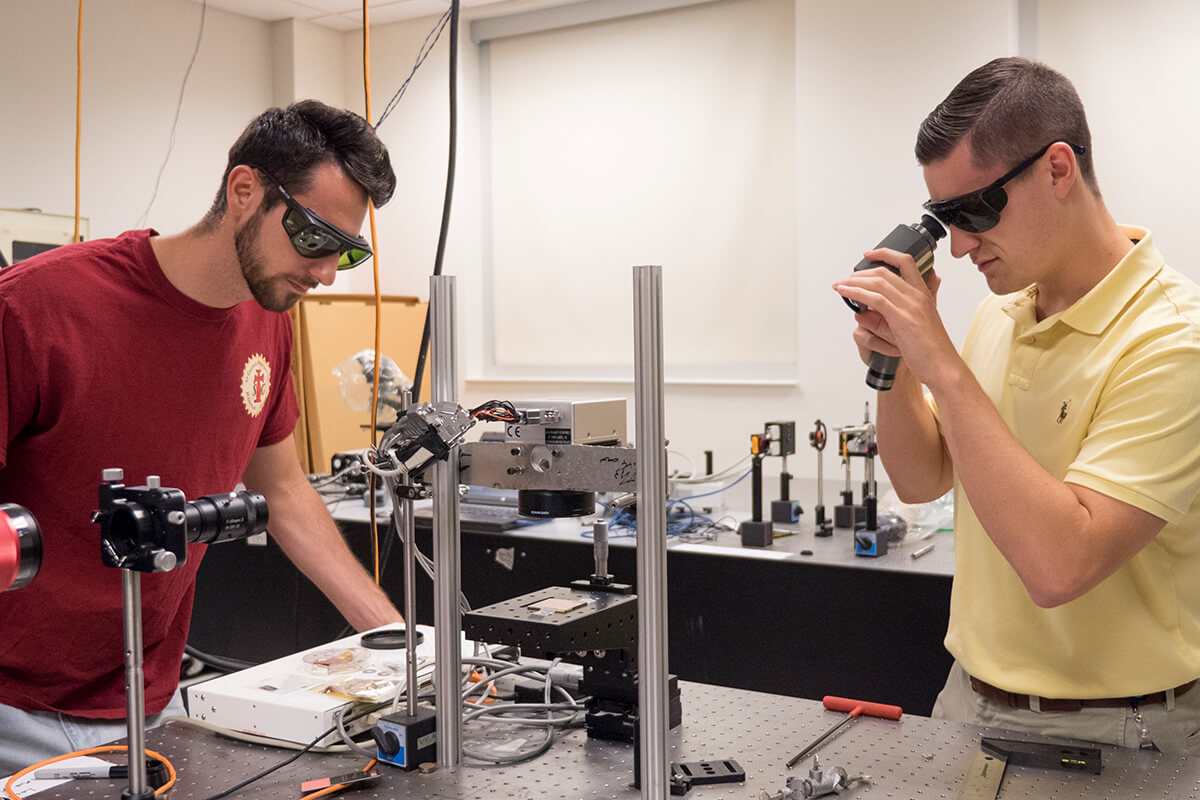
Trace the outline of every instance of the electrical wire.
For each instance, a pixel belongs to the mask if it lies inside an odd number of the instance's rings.
[[[726,529],[720,523],[714,521],[706,515],[697,513],[687,501],[706,497],[724,492],[744,480],[752,473],[748,470],[734,480],[718,489],[703,493],[679,498],[668,498],[666,505],[666,536],[692,537],[689,540],[713,538],[710,534]],[[609,522],[608,530],[618,532],[610,535],[617,537],[636,536],[637,518],[630,508],[626,508],[617,513]],[[581,532],[582,538],[591,538],[592,532],[590,528]],[[714,476],[706,476],[706,482],[710,482]]]
[[[449,20],[451,9],[447,9],[437,21],[426,37],[420,48],[417,58],[410,72],[397,91],[389,101],[375,124],[376,131],[396,107],[404,94],[415,73],[429,55],[439,39]],[[429,43],[432,36],[433,42]]]
[[[463,664],[499,669],[480,681],[465,688],[462,697],[464,705],[463,724],[476,720],[487,723],[545,727],[545,735],[542,741],[529,750],[513,753],[485,752],[464,746],[462,750],[464,757],[493,764],[505,764],[521,762],[541,755],[550,749],[556,738],[557,730],[581,724],[580,715],[586,711],[582,701],[572,697],[561,687],[553,685],[552,672],[561,661],[557,658],[547,666],[517,665],[491,659],[463,658]],[[499,678],[519,674],[544,676],[543,703],[498,703],[487,706],[469,701],[472,695],[489,689]],[[567,699],[562,703],[552,703],[553,691],[557,691]],[[544,714],[543,718],[523,716],[509,717],[514,714]],[[568,711],[572,713],[555,716],[558,711]]]
[[[374,336],[373,343],[375,363],[372,378],[370,426],[370,446],[375,447],[377,439],[381,369],[380,369],[382,341],[382,301],[375,205],[372,198],[368,198],[368,214],[373,256],[372,261],[374,311]],[[362,6],[363,20],[363,73],[365,118],[369,125],[371,117],[369,0],[363,0]],[[379,587],[381,579],[379,535],[376,517],[372,513],[369,526],[372,550],[374,582]],[[375,475],[368,475],[367,484],[368,498],[375,497]]]
[[[456,157],[457,127],[457,85],[458,33],[460,10],[460,0],[451,0],[449,25],[450,29],[449,55],[449,130],[448,163],[443,210],[435,260],[433,275],[440,276],[442,272],[453,194]],[[431,332],[431,319],[428,306],[426,313],[413,381],[413,397],[419,397]]]
[[[74,161],[74,226],[72,242],[80,242],[80,196],[82,109],[82,40],[84,0],[78,0],[77,38],[76,45],[76,115]]]
[[[732,465],[718,472],[707,475],[672,479],[678,484],[701,484],[724,480],[739,472],[742,466],[750,461],[752,456],[747,454]]]
[[[510,423],[519,421],[520,415],[512,402],[499,400],[490,400],[468,411],[471,418],[476,419],[481,418],[488,421],[496,421]]]
[[[227,673],[240,671],[257,665],[257,662],[253,662],[206,653],[189,644],[185,644],[185,653],[205,664]]]
[[[7,782],[5,786],[5,791],[10,800],[22,800],[21,796],[17,794],[14,787],[21,778],[42,767],[68,759],[80,756],[102,753],[127,752],[128,748],[122,745],[102,745],[56,756],[26,767],[13,775]],[[156,797],[164,795],[174,786],[177,775],[175,768],[167,758],[156,752],[146,749],[145,754],[163,763],[168,771],[168,781],[153,792]]]
[[[244,732],[227,728],[193,718],[185,717],[171,717],[163,721],[196,728],[218,734],[223,737],[247,743],[273,747],[281,749],[299,750],[305,748],[304,744]],[[343,744],[338,745],[318,746],[309,747],[308,752],[320,754],[339,754],[351,752],[349,748]]]
[[[688,475],[675,477],[669,474],[668,476],[676,480],[693,477],[695,476],[695,468],[694,463],[690,457],[685,453],[681,451],[673,449],[667,449],[668,455],[674,454],[682,458],[687,462],[688,468]]]
[[[136,227],[141,227],[146,221],[157,196],[163,175],[172,153],[175,144],[177,128],[187,84],[193,67],[197,58],[204,32],[207,13],[208,0],[202,0],[201,17],[194,50],[184,75],[168,141],[167,151],[158,172],[150,200],[145,210],[139,219]]]
[[[206,800],[220,800],[231,795],[294,762],[307,753],[315,749],[319,741],[338,731],[336,725],[322,733],[287,759],[272,766],[228,789],[222,791],[205,799]],[[359,712],[345,721],[350,721],[371,713],[379,707],[378,704]]]

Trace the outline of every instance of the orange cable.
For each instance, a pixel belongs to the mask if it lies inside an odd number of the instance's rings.
[[[82,78],[82,36],[84,0],[79,0],[78,5],[77,39],[76,46],[77,76],[76,105],[75,150],[74,215],[74,227],[72,241],[76,242],[80,241],[80,163]]]
[[[18,780],[41,767],[78,756],[112,752],[126,752],[128,747],[121,745],[103,745],[57,756],[24,768],[13,775],[6,784],[5,791],[11,800],[23,800],[15,791],[14,787]],[[155,790],[155,796],[161,796],[170,790],[175,783],[177,775],[175,768],[168,759],[156,752],[146,749],[145,754],[160,761],[166,766],[169,776],[167,783]]]
[[[378,422],[378,404],[382,356],[381,351],[381,334],[382,320],[379,263],[375,210],[374,202],[369,197],[368,211],[373,252],[372,265],[375,307],[374,352],[374,370],[371,397],[370,438],[374,448]],[[371,100],[369,54],[369,0],[363,0],[363,72],[365,103],[365,118],[369,124],[371,120]],[[370,524],[375,583],[380,586],[380,554],[378,524],[374,510],[374,472],[370,478],[368,506],[373,511],[370,515]]]

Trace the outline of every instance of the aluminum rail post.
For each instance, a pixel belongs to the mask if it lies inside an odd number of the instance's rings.
[[[417,630],[416,591],[416,561],[415,520],[412,500],[405,498],[397,504],[397,496],[393,494],[393,512],[396,517],[396,525],[404,540],[403,565],[404,586],[403,611],[405,621],[406,673],[406,710],[409,717],[415,717],[418,705],[418,668],[417,649],[419,634]],[[401,413],[406,413],[414,401],[410,389],[404,389],[401,394]],[[409,475],[405,474],[401,484],[410,488],[413,483]]]
[[[666,739],[670,720],[667,676],[666,485],[667,462],[664,423],[661,266],[639,266],[633,267],[635,340],[635,415],[638,518],[636,552],[638,605],[638,646],[641,797],[659,800],[669,797],[667,749]]]
[[[142,618],[141,573],[132,569],[122,569],[122,578],[127,716],[127,744],[129,788],[122,796],[138,800],[153,796],[153,791],[149,789],[145,758],[145,716]]]
[[[459,601],[461,590],[458,481],[459,477],[459,450],[454,447],[446,460],[437,462],[433,471],[434,494],[433,528],[435,560],[435,584],[434,588],[436,643],[435,670],[437,753],[439,767],[456,768],[462,761],[461,644],[462,623]],[[457,402],[457,370],[455,302],[456,280],[454,276],[436,275],[430,278],[431,338],[431,394],[433,402]]]

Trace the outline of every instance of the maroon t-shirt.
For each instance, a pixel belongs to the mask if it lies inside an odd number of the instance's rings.
[[[289,316],[266,311],[252,301],[223,309],[202,305],[178,291],[165,277],[149,243],[152,231],[132,231],[119,237],[61,247],[0,271],[0,426],[5,447],[0,452],[0,501],[17,503],[31,510],[44,532],[44,557],[40,574],[25,588],[0,593],[0,702],[27,710],[54,710],[87,717],[114,718],[125,716],[121,571],[102,565],[99,526],[91,522],[103,468],[123,468],[126,486],[143,485],[147,475],[159,475],[163,486],[181,489],[188,498],[234,490],[257,447],[278,443],[291,434],[299,413],[290,378],[292,335]],[[161,711],[175,690],[191,612],[195,575],[205,546],[192,544],[185,564],[170,572],[142,575],[147,714]]]

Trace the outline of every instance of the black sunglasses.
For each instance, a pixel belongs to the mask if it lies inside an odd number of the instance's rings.
[[[1055,142],[1051,142],[989,185],[979,190],[938,202],[927,201],[922,206],[946,226],[953,226],[970,233],[983,233],[995,227],[1000,222],[1000,214],[1007,204],[1008,196],[1003,186],[1039,160]],[[1087,152],[1085,147],[1067,143],[1078,156]]]
[[[373,254],[369,243],[363,238],[349,234],[325,220],[311,210],[297,202],[268,171],[258,166],[249,165],[270,178],[284,199],[286,207],[282,220],[282,225],[297,253],[306,258],[318,258],[339,254],[337,269],[342,270],[353,268],[368,260]]]

